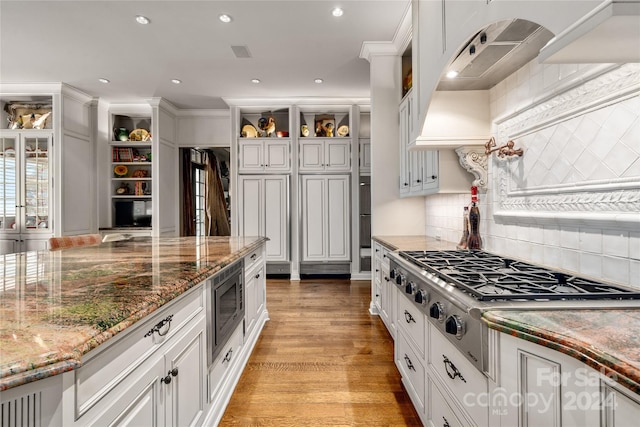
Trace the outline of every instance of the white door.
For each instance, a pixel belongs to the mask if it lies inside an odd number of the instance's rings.
[[[319,261],[327,259],[326,244],[327,239],[326,201],[326,178],[322,176],[302,176],[303,230],[303,261]]]
[[[324,156],[324,145],[322,140],[317,141],[300,141],[300,171],[323,171],[325,167],[324,165],[325,161]]]
[[[400,119],[399,132],[400,142],[399,147],[400,153],[399,189],[401,195],[409,192],[410,184],[407,143],[409,139],[408,128],[409,113],[408,106],[408,98],[407,98],[400,104],[399,111]]]
[[[439,167],[439,152],[436,150],[424,151],[423,182],[423,189],[426,190],[437,189],[439,183],[438,179]]]
[[[326,170],[333,172],[337,171],[342,172],[346,172],[350,171],[351,161],[351,156],[350,147],[351,141],[337,140],[325,140],[325,160]]]
[[[289,153],[290,141],[284,141],[286,142],[278,141],[265,141],[264,145],[265,161],[265,168],[270,171],[290,171],[290,158]]]
[[[240,191],[239,204],[239,213],[238,217],[239,221],[239,234],[242,236],[261,236],[264,229],[263,221],[264,215],[264,202],[263,181],[262,176],[239,176],[238,181]]]
[[[314,175],[312,176],[302,176],[303,253],[302,261],[349,261],[350,248],[349,193],[349,175]]]
[[[289,261],[289,226],[288,217],[289,203],[288,199],[289,189],[289,175],[240,175],[239,180],[240,195],[239,200],[239,234],[243,236],[266,236],[269,240],[266,245],[266,261]]]
[[[266,244],[266,261],[289,261],[288,245],[289,237],[288,217],[289,205],[288,196],[289,192],[288,187],[289,176],[276,175],[278,176],[269,176],[264,178],[264,235],[269,238]]]
[[[263,141],[243,141],[245,140],[239,142],[239,160],[240,162],[239,171],[252,172],[264,170],[263,147]]]
[[[329,176],[327,179],[327,204],[326,209],[328,221],[327,230],[328,230],[327,253],[328,260],[344,260],[346,261],[350,259],[350,239],[349,186],[349,176]]]
[[[423,183],[423,151],[408,151],[409,158],[410,180],[410,192],[418,192],[422,191]]]

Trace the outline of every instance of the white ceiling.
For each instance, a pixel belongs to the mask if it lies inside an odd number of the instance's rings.
[[[207,1],[203,0],[141,1],[106,1],[102,0],[50,1],[1,0],[0,5],[0,83],[40,82],[63,82],[96,96],[115,102],[130,102],[152,97],[163,97],[180,108],[227,108],[224,98],[295,97],[369,97],[369,62],[358,57],[364,41],[392,41],[410,0],[297,0],[273,1],[263,0]],[[232,52],[231,45],[245,45],[252,58],[238,60]],[[152,23],[145,26],[136,23],[135,15],[145,15]],[[333,6],[342,6],[345,15],[338,18],[331,16]],[[230,14],[234,21],[223,24],[217,17],[222,13]],[[100,77],[110,79],[110,84],[98,83]],[[184,83],[177,85],[169,82],[175,77]],[[313,83],[316,77],[325,79],[323,84]],[[252,78],[261,79],[261,84],[250,83]]]

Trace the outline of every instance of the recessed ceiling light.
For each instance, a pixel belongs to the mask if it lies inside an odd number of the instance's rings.
[[[453,70],[452,70],[448,72],[447,71],[446,77],[449,78],[453,78],[457,77],[459,73],[457,71]]]
[[[136,21],[140,24],[145,25],[150,23],[150,20],[146,17],[141,15],[137,15],[139,16],[136,16]]]
[[[179,79],[171,79],[171,82],[175,84],[179,84],[183,82]]]
[[[318,84],[319,84],[323,83],[323,79],[319,78],[317,78],[313,81]]]
[[[220,21],[224,22],[222,23],[227,23],[231,22],[232,19],[231,16],[230,16],[226,14],[221,14],[219,17]]]
[[[98,81],[105,84],[110,83],[110,80],[109,80],[105,78],[99,78]]]
[[[255,84],[259,84],[261,81],[260,79],[254,78],[255,79],[251,79],[251,82]]]
[[[342,16],[344,12],[341,8],[337,7],[332,10],[332,14],[334,17],[338,17]]]

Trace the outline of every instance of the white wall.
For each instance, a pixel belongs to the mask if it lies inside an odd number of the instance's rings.
[[[636,92],[546,125],[535,131],[525,132],[516,141],[526,149],[522,158],[500,163],[494,155],[489,162],[489,191],[480,194],[481,230],[485,249],[504,255],[509,255],[588,276],[602,278],[640,288],[640,231],[635,193],[623,191],[627,187],[637,189],[640,182],[640,96]],[[600,88],[594,83],[577,95],[568,91],[584,80],[594,82],[598,76],[591,74],[605,66],[543,65],[534,60],[490,90],[491,113],[495,132],[499,134],[509,120],[518,120],[519,114],[531,105],[544,106],[533,101],[547,98],[552,105],[558,92],[578,103],[587,104],[597,91],[607,96],[607,85]],[[441,235],[444,240],[457,242],[462,232],[462,210],[470,198],[466,195],[435,195],[426,198],[427,236]],[[505,176],[512,193],[528,194],[529,202],[537,197],[544,201],[569,195],[574,206],[569,211],[519,213],[521,219],[493,216],[500,213]],[[587,206],[594,193],[605,200],[623,194],[627,198],[611,202],[609,207]],[[618,68],[599,77],[604,81],[619,82],[622,74]]]
[[[376,172],[371,174],[372,235],[409,235],[422,234],[425,226],[424,197],[419,197],[399,199],[399,121],[398,108],[400,101],[400,58],[396,55],[375,55],[370,58],[371,80],[371,101],[372,105],[371,116],[371,169]]]

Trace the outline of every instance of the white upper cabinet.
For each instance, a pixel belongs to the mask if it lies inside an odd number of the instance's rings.
[[[300,142],[300,172],[349,172],[351,168],[351,139],[320,139],[306,140],[302,139]]]
[[[239,142],[239,173],[290,172],[291,168],[290,153],[291,141],[288,139],[241,139]]]

